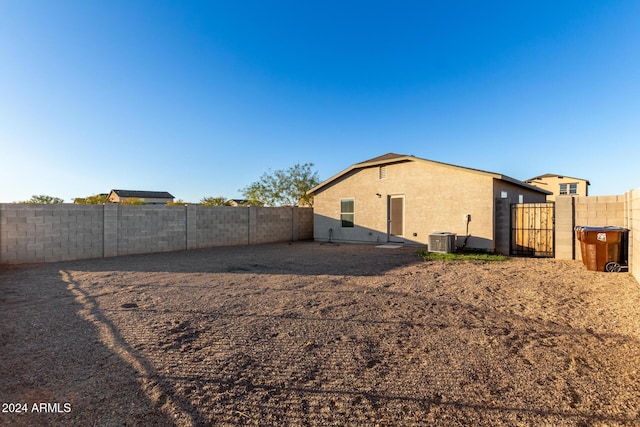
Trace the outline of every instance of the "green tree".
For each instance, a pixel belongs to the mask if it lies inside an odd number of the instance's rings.
[[[229,206],[229,203],[226,198],[221,196],[217,197],[213,197],[209,196],[211,197],[204,197],[200,200],[199,204],[203,206]]]
[[[167,202],[167,206],[186,206],[190,203],[188,203],[180,199],[177,200],[172,202]]]
[[[33,195],[30,200],[21,203],[36,204],[60,204],[64,202],[63,199],[56,197],[45,195]]]
[[[127,198],[123,201],[120,201],[119,204],[126,205],[145,205],[146,203],[139,198]]]
[[[98,194],[93,196],[89,196],[85,198],[76,198],[74,199],[74,203],[79,204],[105,204],[110,202],[110,201],[107,194]]]
[[[307,192],[320,183],[318,173],[312,170],[313,163],[306,163],[304,164],[297,164],[285,170],[278,170],[263,174],[259,181],[253,183],[241,190],[244,196],[252,205],[277,206],[296,206],[300,205],[313,206],[313,198]]]

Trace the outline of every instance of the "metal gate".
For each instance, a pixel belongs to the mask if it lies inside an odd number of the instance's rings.
[[[554,206],[553,202],[537,203],[515,204],[511,204],[511,240],[510,249],[511,255],[543,257],[554,257],[554,227],[555,223]]]

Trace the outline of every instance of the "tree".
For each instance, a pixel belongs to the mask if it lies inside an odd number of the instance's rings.
[[[30,200],[21,203],[34,204],[60,204],[64,202],[63,199],[56,197],[45,195],[33,195]]]
[[[319,184],[320,180],[317,172],[312,171],[313,163],[306,163],[304,164],[297,164],[285,170],[277,170],[273,172],[263,174],[259,181],[253,183],[241,190],[245,198],[249,200],[251,204],[257,205],[274,206],[296,206],[300,205],[313,206],[313,196],[307,195],[307,191]]]
[[[178,199],[178,200],[170,202],[167,202],[166,206],[186,206],[190,203],[188,203],[180,199]]]
[[[146,203],[139,198],[127,198],[124,200],[119,202],[119,204],[126,205],[145,205]]]
[[[85,198],[76,198],[74,199],[74,203],[79,204],[105,204],[110,202],[110,201],[107,194],[98,194],[93,196],[89,196]]]
[[[200,205],[205,206],[229,206],[229,202],[225,199],[227,198],[221,196],[217,197],[213,197],[209,196],[211,197],[203,197],[199,203]]]

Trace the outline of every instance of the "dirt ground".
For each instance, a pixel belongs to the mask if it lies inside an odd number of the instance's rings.
[[[629,273],[595,273],[576,262],[547,259],[513,259],[500,263],[422,261],[413,248],[385,249],[359,245],[330,245],[302,242],[147,255],[0,268],[0,425],[180,425],[313,425],[409,426],[414,425],[608,425],[640,425],[640,287]]]

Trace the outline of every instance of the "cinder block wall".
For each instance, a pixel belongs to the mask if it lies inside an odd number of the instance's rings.
[[[574,235],[575,231],[575,197],[569,196],[557,196],[555,200],[555,258],[560,259],[575,259],[575,239]]]
[[[511,226],[511,201],[508,199],[495,198],[495,252],[508,255],[510,252]]]
[[[241,245],[249,244],[249,212],[250,208],[227,207],[211,206],[198,206],[196,215],[197,233],[197,247],[202,248],[218,246]]]
[[[614,196],[579,196],[575,197],[575,226],[613,226],[626,227],[625,218],[626,214],[625,203],[625,195],[618,195]]]
[[[575,237],[575,226],[611,226],[624,227],[630,229],[629,240],[629,262],[631,271],[637,280],[640,276],[640,209],[640,188],[624,195],[610,196],[559,196],[556,200],[556,212],[555,235],[556,259],[572,259],[581,260],[581,254],[579,242]]]
[[[626,193],[627,199],[627,207],[628,205],[627,216],[628,228],[630,228],[629,245],[629,256],[630,270],[636,280],[640,282],[640,188]]]
[[[313,209],[309,208],[297,209],[298,219],[298,239],[301,240],[313,239],[313,232],[314,222]]]
[[[103,207],[90,205],[40,205],[18,204],[0,204],[0,263],[38,262],[49,262],[87,258],[103,257]]]
[[[626,216],[625,195],[618,196],[578,196],[574,198],[575,226],[608,226],[627,227]],[[580,260],[582,259],[579,243],[576,239],[574,244],[575,259]]]
[[[153,205],[136,206],[132,205],[119,205],[118,210],[118,229],[117,233],[118,245],[118,255],[136,254],[182,250],[186,249],[186,220],[185,207]]]
[[[313,238],[313,208],[250,208],[193,206],[181,207],[164,206],[94,205],[74,205],[68,204],[54,205],[0,204],[0,264],[12,264],[34,262],[50,262],[143,253],[162,252],[217,246],[265,243]]]
[[[266,243],[272,241],[281,241],[292,240],[293,226],[293,208],[287,207],[272,208],[256,207],[256,230],[255,235],[251,242],[253,244]]]

